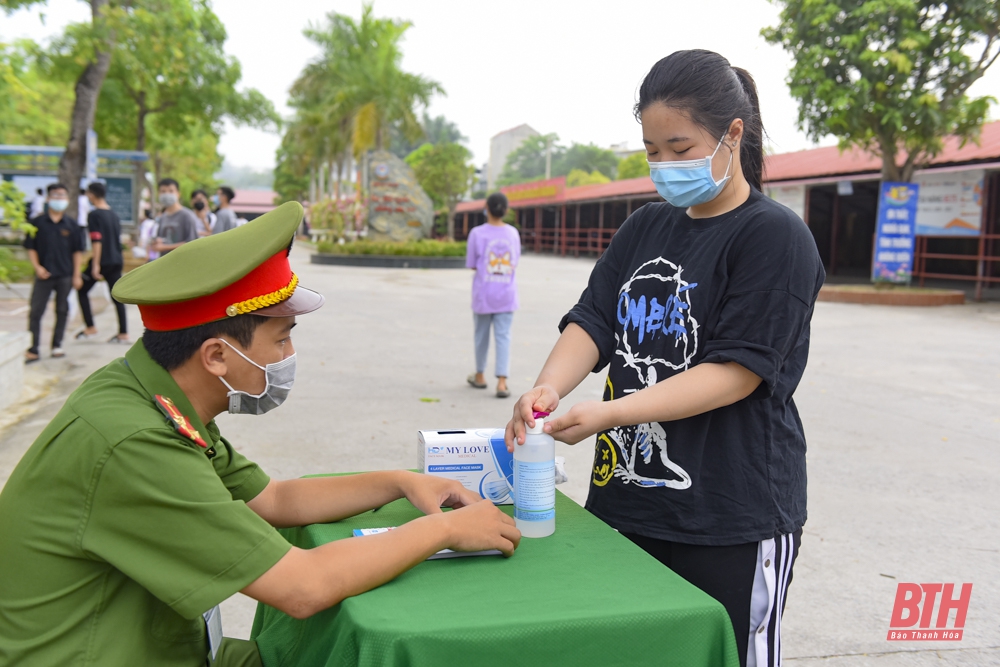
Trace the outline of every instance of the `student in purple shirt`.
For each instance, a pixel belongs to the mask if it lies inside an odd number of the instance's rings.
[[[519,234],[515,228],[502,221],[509,205],[506,196],[500,192],[490,195],[487,201],[487,223],[473,228],[468,236],[466,266],[475,271],[472,292],[472,304],[475,328],[476,373],[469,376],[466,381],[475,388],[485,389],[487,385],[484,373],[486,366],[491,325],[496,343],[496,361],[495,372],[498,380],[496,394],[500,398],[510,397],[506,381],[509,374],[510,330],[514,311],[518,309],[518,297],[515,279],[515,270],[519,262],[521,248]]]

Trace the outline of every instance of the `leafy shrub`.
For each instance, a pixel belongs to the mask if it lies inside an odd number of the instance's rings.
[[[31,281],[34,275],[34,270],[30,261],[16,259],[13,254],[8,248],[0,247],[0,282],[22,283]]]
[[[318,252],[329,254],[415,256],[428,257],[464,257],[466,253],[466,242],[461,242],[424,239],[418,241],[406,242],[377,241],[361,240],[340,244],[329,242],[322,242],[317,245]]]
[[[309,207],[309,220],[312,228],[317,229],[331,230],[334,237],[343,237],[345,226],[345,218],[350,206],[346,201],[338,201],[331,199],[322,199]]]

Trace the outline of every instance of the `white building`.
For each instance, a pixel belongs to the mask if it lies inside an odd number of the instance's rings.
[[[487,190],[491,192],[495,189],[497,180],[502,171],[508,156],[512,152],[527,138],[539,135],[537,131],[526,124],[522,124],[491,137],[489,161],[487,167]]]

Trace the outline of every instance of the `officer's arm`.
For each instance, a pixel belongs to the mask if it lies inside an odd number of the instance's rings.
[[[424,516],[386,533],[371,536],[343,539],[308,550],[293,548],[266,572],[242,591],[246,595],[280,610],[296,618],[306,618],[345,599],[384,584],[443,548],[467,551],[497,549],[510,557],[519,542],[520,534],[511,518],[499,510],[487,499],[455,511]]]
[[[262,492],[246,504],[269,523],[277,527],[285,527],[307,525],[311,523],[335,521],[378,507],[405,496],[400,479],[402,471],[382,471],[356,475],[286,480],[281,481],[271,480]]]
[[[335,521],[367,511],[404,497],[426,514],[439,513],[441,507],[459,507],[478,502],[480,497],[464,488],[459,482],[405,471],[380,471],[369,473],[332,477],[323,477],[277,481],[271,480],[262,492],[246,504],[255,512],[275,527],[301,526],[315,523]]]

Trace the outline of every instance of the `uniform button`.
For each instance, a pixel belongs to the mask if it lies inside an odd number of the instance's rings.
[[[762,633],[765,631],[766,627],[767,626],[761,626],[758,630],[758,634]]]
[[[766,567],[770,567],[771,562],[770,559],[766,559],[768,560],[765,560],[764,565]]]

